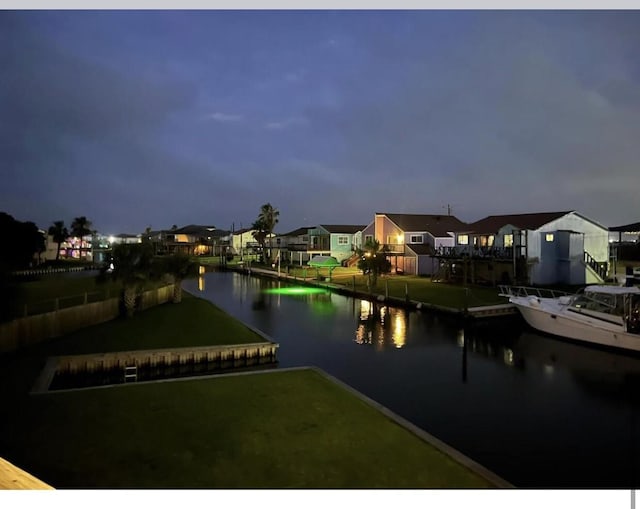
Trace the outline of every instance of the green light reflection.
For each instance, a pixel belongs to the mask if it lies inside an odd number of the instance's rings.
[[[329,293],[326,289],[311,287],[283,287],[279,288],[266,289],[262,291],[265,293],[271,294],[292,295],[301,295],[322,294]]]

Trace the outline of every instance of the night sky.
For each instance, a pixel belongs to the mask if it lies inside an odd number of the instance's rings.
[[[411,213],[446,213],[448,204],[459,219],[470,222],[492,214],[576,210],[608,227],[640,221],[640,11],[219,11],[24,11],[0,11],[0,210],[46,229],[53,221],[86,215],[101,234],[140,233],[148,226],[159,229],[190,224],[211,224],[223,229],[250,225],[266,201],[280,210],[279,232],[319,224],[368,224],[376,212]]]

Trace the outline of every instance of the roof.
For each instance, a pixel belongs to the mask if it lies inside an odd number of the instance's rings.
[[[468,232],[493,234],[500,230],[503,226],[512,225],[520,229],[535,230],[550,222],[566,215],[574,211],[565,211],[561,212],[550,212],[523,214],[501,215],[492,215],[468,225]]]
[[[602,285],[589,285],[584,288],[584,292],[591,292],[613,294],[619,295],[622,294],[640,294],[640,288],[635,286],[627,287],[622,286]]]
[[[419,232],[423,231],[428,232],[435,237],[448,237],[450,232],[455,231],[459,231],[468,225],[452,215],[432,214],[403,214],[375,213],[385,215],[401,229],[405,232]]]
[[[329,256],[314,256],[307,264],[311,266],[326,267],[333,267],[341,265],[335,257]]]
[[[172,233],[183,234],[194,234],[199,235],[197,234],[211,235],[213,231],[217,231],[216,226],[199,225],[195,225],[191,224],[193,225],[189,225],[173,230],[168,231]]]
[[[406,244],[406,247],[412,251],[417,255],[434,255],[434,250],[432,246],[428,244]]]
[[[235,235],[241,235],[248,232],[254,231],[254,229],[252,228],[241,228],[243,229],[236,230],[232,233]]]
[[[331,233],[354,234],[363,230],[366,228],[366,225],[326,225],[322,224],[318,225]]]
[[[308,234],[308,230],[314,227],[301,227],[299,228],[294,230],[287,233],[281,234],[279,235],[282,236],[288,237],[293,236],[297,236],[304,235]]]
[[[635,232],[640,231],[640,222],[636,222],[638,223],[634,223],[620,226],[612,227],[609,228],[609,231],[618,232]]]

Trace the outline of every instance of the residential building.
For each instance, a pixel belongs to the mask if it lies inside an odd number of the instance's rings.
[[[608,240],[608,229],[595,221],[575,211],[537,213],[489,216],[456,231],[455,244],[452,248],[441,248],[437,254],[444,264],[444,277],[473,282],[516,282],[535,285],[566,284],[579,285],[606,281],[609,255]]]
[[[275,240],[275,244],[277,248],[276,256],[280,255],[282,261],[294,264],[298,264],[301,266],[309,261],[310,257],[308,252],[309,240],[309,231],[314,227],[301,227],[286,233],[276,235]]]
[[[356,249],[362,247],[362,233],[367,225],[319,225],[308,230],[309,242],[307,252],[311,257],[319,255],[335,257],[339,262],[345,262],[354,257]]]
[[[465,224],[453,215],[433,214],[410,214],[376,213],[373,222],[365,228],[362,233],[363,243],[374,239],[387,249],[393,272],[417,275],[432,275],[438,272],[440,263],[438,258],[434,256],[437,250],[444,246],[453,246],[455,241],[453,232],[465,228]]]

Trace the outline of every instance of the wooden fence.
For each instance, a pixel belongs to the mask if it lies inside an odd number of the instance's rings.
[[[25,346],[45,340],[59,337],[85,327],[105,322],[116,318],[120,312],[120,300],[117,296],[102,301],[83,304],[36,315],[19,318],[12,321],[0,324],[0,353],[15,351]],[[142,292],[141,309],[145,309],[170,301],[173,291],[173,284]]]

